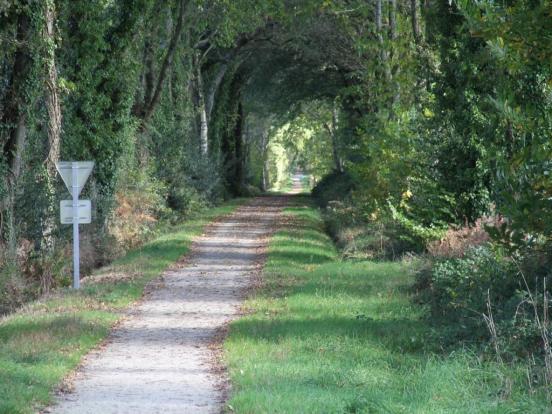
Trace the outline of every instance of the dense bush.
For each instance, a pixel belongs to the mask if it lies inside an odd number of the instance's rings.
[[[325,222],[329,232],[343,251],[345,256],[354,257],[385,258],[397,258],[407,252],[420,252],[424,250],[430,241],[438,239],[444,232],[442,227],[427,221],[428,225],[424,225],[424,219],[412,217],[412,209],[405,209],[403,205],[397,209],[390,203],[374,212],[368,211],[362,197],[355,193],[355,188],[363,186],[356,182],[354,177],[347,173],[334,171],[323,178],[312,190],[312,194],[317,204],[323,208]]]
[[[418,271],[416,281],[417,299],[429,307],[431,320],[439,328],[435,331],[442,343],[447,346],[457,345],[458,341],[489,347],[501,357],[510,357],[543,353],[543,332],[535,316],[540,315],[540,323],[549,324],[543,317],[543,279],[525,279],[525,268],[532,265],[532,257],[514,259],[502,254],[488,244],[469,249],[462,257],[445,259],[441,258]]]
[[[315,186],[312,191],[312,195],[319,206],[326,207],[332,201],[341,200],[339,201],[347,200],[351,192],[354,188],[354,184],[351,175],[345,172],[334,171],[322,178]]]
[[[322,178],[311,191],[315,201],[323,210],[323,215],[327,230],[334,239],[346,258],[381,258],[396,257],[413,246],[409,243],[405,243],[398,234],[402,229],[389,218],[385,223],[379,216],[377,220],[372,220],[364,214],[362,207],[354,203],[351,196],[355,186],[354,181],[349,173],[335,171]]]
[[[405,253],[420,250],[420,247],[412,243],[406,235],[403,227],[399,225],[390,218],[385,221],[381,219],[371,221],[360,215],[357,207],[337,201],[331,201],[323,211],[323,216],[327,230],[333,238],[345,257],[351,258],[388,259],[400,258]]]

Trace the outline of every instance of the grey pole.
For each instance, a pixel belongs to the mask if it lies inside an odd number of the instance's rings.
[[[79,230],[78,223],[79,219],[78,208],[78,165],[75,161],[72,164],[72,186],[73,227],[73,289],[80,289],[80,268],[79,245]]]

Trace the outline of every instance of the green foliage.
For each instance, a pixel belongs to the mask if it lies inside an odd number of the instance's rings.
[[[267,170],[269,179],[269,188],[272,188],[276,190],[281,190],[281,189],[289,179],[291,173],[294,166],[292,165],[293,159],[293,154],[288,152],[281,142],[274,138],[268,145],[266,157]]]
[[[7,269],[10,273],[9,283],[26,288],[13,290],[12,302],[18,303],[65,281],[67,259],[64,254],[70,234],[69,229],[58,225],[58,202],[67,193],[62,183],[45,162],[50,150],[49,129],[51,122],[47,97],[53,90],[57,90],[61,113],[61,160],[95,160],[95,169],[82,196],[93,200],[93,224],[83,228],[83,273],[110,261],[119,253],[150,238],[164,221],[177,221],[221,199],[225,194],[222,177],[224,152],[214,144],[209,160],[199,156],[199,146],[195,140],[196,106],[195,90],[190,87],[196,69],[193,60],[197,42],[205,39],[209,26],[228,25],[224,40],[217,39],[216,47],[228,46],[238,34],[242,22],[229,22],[220,11],[222,3],[214,2],[201,6],[195,2],[139,0],[78,2],[61,0],[47,2],[17,1],[0,6],[1,73],[0,79],[0,245],[4,248],[13,241],[10,251],[24,248],[28,255],[17,262],[17,269]],[[23,110],[26,132],[21,148],[21,174],[15,180],[8,161],[16,155],[8,145],[15,126],[4,117],[11,102],[16,102]],[[198,31],[179,36],[173,56],[167,50],[174,31],[179,3],[185,4],[186,23]],[[151,98],[155,89],[159,93],[150,117],[145,121],[140,106],[147,96]],[[53,84],[45,69],[53,64],[58,77],[57,84]],[[14,66],[22,51],[27,58],[22,68]],[[22,18],[31,20],[29,27],[20,35]],[[52,24],[53,36],[46,36],[46,24]],[[53,21],[47,21],[47,6],[53,13]]]
[[[12,254],[27,245],[31,260],[2,259],[2,288],[10,297],[5,303],[20,303],[21,294],[35,295],[46,279],[54,286],[65,283],[63,250],[71,233],[57,224],[57,204],[65,190],[44,162],[49,156],[51,115],[47,107],[49,92],[58,91],[62,114],[61,159],[94,159],[97,167],[83,196],[91,198],[95,209],[94,224],[83,233],[90,249],[90,267],[112,259],[106,253],[147,240],[164,221],[177,221],[210,204],[238,194],[257,194],[254,187],[287,186],[290,172],[298,167],[318,183],[313,194],[325,210],[328,227],[348,256],[397,257],[408,251],[422,251],[449,230],[476,223],[481,216],[500,215],[500,226],[488,230],[494,242],[492,249],[471,252],[467,257],[437,264],[432,275],[442,299],[433,308],[447,313],[470,307],[484,313],[481,290],[470,290],[471,282],[483,289],[496,278],[506,285],[515,279],[509,260],[521,257],[523,270],[530,280],[543,280],[552,236],[552,140],[552,23],[550,1],[413,1],[409,2],[352,0],[188,1],[123,0],[119,1],[21,0],[0,3],[0,245]],[[380,409],[363,398],[352,398],[342,409],[356,411]],[[497,309],[504,309],[520,297],[508,291],[494,298]],[[55,12],[53,37],[46,36],[47,6]],[[501,329],[521,329],[505,309]],[[45,68],[55,61],[58,85],[52,85]],[[462,298],[458,309],[450,306],[449,289]],[[202,149],[200,132],[208,128],[208,155]],[[25,130],[24,145],[14,145],[15,132]],[[115,235],[106,224],[117,222]],[[471,276],[469,266],[478,266]]]
[[[403,234],[398,236],[413,246],[420,248],[427,246],[429,242],[436,240],[442,237],[446,231],[446,227],[438,227],[433,224],[427,227],[423,226],[419,221],[410,218],[403,214],[391,204],[388,204],[392,219],[403,229]]]
[[[101,8],[97,2],[64,2],[60,11],[61,33],[65,47],[61,49],[60,59],[63,77],[68,85],[75,85],[67,91],[64,107],[63,120],[64,138],[62,142],[62,159],[93,159],[96,165],[93,177],[99,192],[108,198],[114,194],[119,164],[122,154],[132,148],[132,138],[135,128],[130,112],[137,80],[137,59],[134,39],[140,23],[146,2],[134,1],[115,2]],[[109,214],[109,207],[100,205],[100,221]]]
[[[542,355],[542,332],[534,316],[543,313],[542,305],[543,301],[542,291],[543,285],[533,280],[526,280],[524,275],[525,267],[535,260],[534,256],[523,260],[519,263],[493,250],[488,246],[473,247],[463,258],[439,260],[432,267],[421,270],[417,277],[418,299],[430,307],[433,324],[440,327],[438,333],[440,341],[447,346],[455,346],[459,341],[490,347],[492,343],[497,342],[499,351],[498,357],[514,358],[519,356]],[[492,318],[497,338],[492,337],[488,318]],[[496,347],[491,352],[496,353]],[[533,268],[533,274],[537,274]]]
[[[26,284],[22,279],[18,277],[18,270],[15,264],[13,264],[1,261],[2,267],[0,270],[0,314],[4,314],[15,309],[23,303],[28,293]]]
[[[549,238],[551,233],[549,199],[552,188],[549,175],[550,139],[552,121],[550,108],[552,103],[549,81],[552,69],[550,62],[551,51],[548,43],[550,23],[549,15],[551,10],[549,2],[536,2],[520,1],[508,6],[485,2],[475,5],[458,2],[471,34],[485,42],[481,52],[483,61],[488,68],[501,67],[488,75],[493,77],[493,88],[485,94],[480,94],[482,102],[478,105],[488,121],[488,133],[490,140],[487,146],[494,173],[493,179],[495,200],[499,211],[508,217],[511,229],[524,234],[541,235]]]
[[[154,168],[150,173],[161,185],[166,187],[164,192],[165,200],[159,202],[166,205],[178,216],[185,217],[209,203],[218,203],[223,192],[220,164],[213,158],[205,159],[200,155],[199,146],[194,138],[194,114],[191,97],[181,83],[171,92],[165,93],[147,131],[141,138],[143,142],[141,146],[151,158],[151,162]],[[181,79],[183,84],[189,79]],[[175,115],[175,107],[179,113]],[[183,71],[188,69],[183,65]]]
[[[327,175],[320,180],[312,190],[312,195],[318,205],[325,208],[331,201],[347,199],[350,195],[354,188],[354,183],[351,176],[347,173],[334,172]]]
[[[165,196],[166,188],[152,177],[151,167],[133,168],[132,165],[124,168],[119,180],[119,191],[116,196],[117,206],[110,220],[110,232],[116,239],[118,248],[124,251],[132,247],[136,247],[152,237],[157,227],[158,218],[168,213],[165,204]]]

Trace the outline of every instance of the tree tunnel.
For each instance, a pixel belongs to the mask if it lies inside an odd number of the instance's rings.
[[[152,222],[168,214],[185,215],[199,206],[278,185],[288,168],[300,165],[321,184],[327,176],[348,191],[330,197],[348,200],[365,220],[380,220],[383,216],[423,238],[436,237],[435,228],[472,223],[493,209],[510,218],[521,233],[550,233],[549,199],[550,61],[550,31],[548,2],[505,2],[362,0],[123,0],[119,1],[19,0],[0,3],[0,175],[0,221],[2,243],[9,243],[13,253],[20,237],[46,248],[64,233],[54,222],[60,187],[53,164],[60,159],[95,160],[97,167],[87,194],[96,201],[93,233],[103,239],[115,223],[123,223],[124,213],[132,210],[138,229],[140,216]]]
[[[0,316],[56,289],[56,293],[24,309],[0,333],[0,412],[36,412],[38,393],[48,400],[55,381],[41,361],[50,360],[55,376],[72,367],[84,351],[83,344],[98,341],[126,305],[138,299],[142,291],[171,288],[158,304],[179,300],[174,312],[154,311],[146,340],[133,343],[164,345],[149,336],[151,330],[178,339],[157,316],[179,323],[188,315],[199,325],[178,325],[206,345],[205,328],[183,304],[197,304],[208,318],[220,313],[210,304],[241,298],[249,279],[262,290],[251,302],[260,311],[245,318],[236,331],[239,339],[269,351],[271,328],[277,352],[257,353],[263,363],[271,360],[264,383],[250,348],[238,346],[240,357],[255,361],[237,375],[256,389],[247,400],[267,402],[269,412],[283,412],[263,392],[274,389],[274,373],[291,360],[289,376],[281,376],[281,402],[300,388],[296,412],[407,411],[400,397],[414,395],[417,412],[445,412],[454,399],[465,399],[467,387],[485,395],[489,412],[507,412],[508,401],[519,403],[509,412],[530,412],[523,395],[550,403],[552,378],[552,331],[548,314],[552,257],[552,0],[0,0]],[[58,161],[94,161],[95,167],[81,195],[88,213],[81,233],[61,224],[60,211],[69,195],[55,169]],[[360,362],[373,363],[356,352],[377,343],[386,353],[392,341],[397,346],[376,387],[370,371],[356,370]],[[72,279],[71,240],[80,241],[82,275],[110,265],[77,296],[64,290]],[[175,283],[174,272],[186,272],[178,259],[208,222],[229,212],[228,217],[207,230],[213,239],[200,238],[188,264],[198,276],[183,275],[188,284]],[[310,198],[264,194],[268,190],[285,190],[293,170],[305,171],[312,187]],[[344,376],[325,375],[315,363],[310,373],[298,375],[297,365],[315,354],[339,367]],[[365,389],[384,390],[391,382],[388,370],[404,382],[379,405]],[[266,283],[258,283],[272,221],[284,224],[268,249]],[[317,388],[341,408],[313,408],[307,404]],[[454,365],[443,365],[452,385],[447,396],[433,369],[453,355]],[[436,385],[412,394],[410,371],[415,371]],[[290,360],[290,337],[282,334],[285,324],[297,339],[302,358]],[[14,326],[40,325],[45,335],[29,330],[27,340]],[[409,353],[422,369],[396,365]],[[70,201],[73,228],[78,231],[78,203]],[[55,338],[58,333],[76,346],[72,355]],[[191,341],[166,346],[168,375],[174,349]],[[351,344],[348,365],[337,337]],[[143,381],[141,389],[165,387],[164,381]],[[483,411],[474,397],[465,412]],[[16,377],[22,392],[13,394],[10,380]],[[10,404],[26,398],[29,405],[19,410]],[[474,370],[456,350],[468,351]],[[171,273],[160,282],[149,283],[165,270]],[[478,371],[476,382],[457,382]],[[25,373],[32,368],[43,380],[36,381]],[[211,258],[207,276],[202,258]],[[44,355],[30,349],[43,343]],[[55,314],[63,322],[52,331]],[[79,306],[84,317],[71,317]],[[325,306],[327,318],[316,313]],[[237,407],[236,412],[257,412]]]
[[[200,136],[210,150],[209,156],[214,157],[219,150],[227,190],[236,195],[244,191],[248,184],[264,190],[279,183],[287,171],[295,166],[308,170],[319,178],[333,169],[342,170],[337,124],[345,107],[339,92],[352,83],[352,68],[343,57],[352,53],[352,48],[339,33],[336,20],[328,16],[312,16],[302,17],[300,25],[295,19],[289,22],[269,22],[251,33],[243,34],[235,48],[213,48],[207,43],[202,46],[201,82],[205,91],[198,95],[198,99],[206,102],[200,104]],[[347,118],[343,117],[343,130]]]

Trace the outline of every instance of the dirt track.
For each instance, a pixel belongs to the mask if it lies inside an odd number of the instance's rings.
[[[223,372],[216,372],[210,345],[225,324],[237,315],[244,293],[260,269],[268,238],[286,201],[285,197],[273,196],[254,199],[231,215],[211,225],[203,236],[194,243],[191,254],[178,266],[166,272],[140,304],[131,310],[128,317],[112,334],[106,346],[93,352],[87,357],[75,378],[74,392],[61,396],[52,411],[56,413],[92,414],[125,413],[140,414],[169,413],[219,413],[223,407],[226,379]]]

